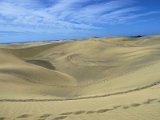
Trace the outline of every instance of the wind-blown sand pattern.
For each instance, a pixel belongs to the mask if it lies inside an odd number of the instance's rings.
[[[114,120],[160,120],[160,61],[160,35],[153,35],[155,36],[133,37],[115,37],[93,38],[81,40],[58,41],[42,42],[7,44],[0,44],[0,55],[1,56],[0,63],[0,120],[107,120],[105,119]]]

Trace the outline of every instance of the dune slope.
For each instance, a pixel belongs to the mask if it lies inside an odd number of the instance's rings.
[[[92,38],[81,40],[58,41],[26,43],[6,44],[0,44],[0,57],[1,55],[0,64],[0,120],[10,119],[45,120],[77,120],[81,119],[92,120],[104,120],[107,118],[113,120],[159,120],[160,118],[159,111],[160,113],[160,98],[159,94],[160,88],[160,73],[159,75],[160,67],[160,35],[152,35],[154,36],[134,37],[114,37]]]

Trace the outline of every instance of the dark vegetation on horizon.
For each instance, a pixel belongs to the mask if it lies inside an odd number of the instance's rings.
[[[31,41],[17,42],[4,43],[0,43],[1,44],[16,44],[21,43],[19,44],[25,43],[38,42],[47,42],[60,41],[74,40],[78,40],[92,38],[102,38],[99,36],[92,36],[90,37],[77,39],[66,39],[54,40],[50,40],[36,41]],[[151,36],[149,35],[137,35],[133,36],[127,36],[133,38],[138,38],[146,36]],[[111,36],[107,36],[105,37],[109,37]],[[106,36],[101,36],[104,37]],[[116,37],[116,36],[115,35],[115,37]],[[118,37],[118,36],[117,35],[117,37]]]

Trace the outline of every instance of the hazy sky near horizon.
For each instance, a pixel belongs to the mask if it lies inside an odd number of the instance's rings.
[[[131,35],[139,35],[156,34],[160,33],[160,0],[0,0],[0,43],[17,42],[49,40],[64,39],[84,38],[85,37],[96,36]]]

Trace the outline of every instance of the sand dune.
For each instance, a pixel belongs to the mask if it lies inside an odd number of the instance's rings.
[[[25,43],[7,44],[0,44],[0,57],[1,55],[0,64],[0,120],[25,120],[94,120],[104,120],[108,119],[113,120],[159,120],[160,118],[159,111],[160,113],[160,98],[159,94],[160,90],[160,35],[152,35],[154,36],[134,37],[114,37],[92,38],[80,40],[57,41]]]

